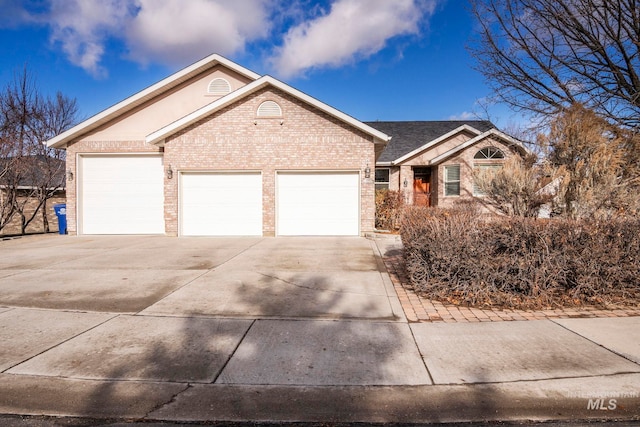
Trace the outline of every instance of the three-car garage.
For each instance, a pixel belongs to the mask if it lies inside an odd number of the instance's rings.
[[[375,184],[372,169],[390,137],[377,129],[268,75],[261,76],[218,55],[213,54],[130,96],[48,141],[48,147],[66,150],[67,231],[72,235],[153,234],[171,236],[358,236],[375,229]]]
[[[309,235],[360,235],[360,175],[358,171],[275,171],[275,195],[265,197],[263,172],[259,171],[179,171],[173,179],[179,179],[178,205],[179,236],[261,236],[264,232],[264,212],[272,202],[276,217],[275,234],[282,236]],[[165,234],[165,198],[164,189],[165,169],[161,155],[132,154],[128,155],[80,155],[78,187],[80,204],[78,208],[80,234]]]

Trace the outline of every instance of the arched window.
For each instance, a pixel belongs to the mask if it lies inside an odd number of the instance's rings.
[[[222,78],[216,78],[209,83],[207,91],[207,94],[212,95],[223,96],[231,92],[231,85],[226,79]]]
[[[257,117],[282,117],[282,112],[281,108],[276,102],[272,101],[266,101],[261,103],[257,111]]]
[[[487,159],[491,160],[496,159],[505,159],[504,153],[500,149],[493,147],[485,147],[477,152],[474,157],[474,159],[487,160]]]

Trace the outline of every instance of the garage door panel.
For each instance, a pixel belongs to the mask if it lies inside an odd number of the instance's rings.
[[[262,177],[260,173],[183,173],[181,179],[181,234],[187,236],[227,236],[262,235]]]
[[[86,234],[164,234],[164,183],[162,158],[158,156],[82,156],[81,160],[81,233]]]
[[[279,235],[359,235],[359,176],[358,172],[314,173],[288,173],[280,172],[278,176],[278,196],[277,207],[278,227],[277,231]]]

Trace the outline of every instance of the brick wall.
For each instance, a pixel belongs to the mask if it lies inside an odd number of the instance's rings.
[[[53,207],[55,204],[64,203],[66,202],[66,197],[64,192],[60,192],[54,197],[48,200],[46,208],[47,215],[47,219],[49,226],[49,232],[58,232],[58,222]],[[0,236],[21,234],[20,217],[16,214],[7,225],[0,230]],[[44,227],[42,213],[38,212],[33,220],[26,229],[27,234],[44,232]],[[33,199],[27,201],[26,207],[27,217],[33,213],[37,205],[37,200]]]
[[[292,170],[343,170],[362,171],[369,165],[372,175],[368,180],[361,173],[361,233],[373,231],[375,210],[374,199],[374,183],[375,153],[372,138],[334,118],[278,90],[267,88],[245,98],[194,124],[166,140],[165,147],[165,164],[177,171],[212,170],[258,170],[262,172],[263,182],[263,234],[268,236],[275,235],[275,183],[277,171]],[[178,179],[169,180],[165,179],[165,213],[167,234],[174,235],[178,234]],[[257,118],[256,112],[259,105],[268,99],[280,104],[283,114],[282,118]]]
[[[473,197],[474,178],[473,178],[474,156],[480,150],[486,147],[495,147],[501,149],[505,155],[505,159],[514,154],[513,150],[504,144],[496,140],[488,139],[480,142],[462,151],[455,156],[437,165],[437,186],[435,190],[437,195],[436,200],[436,206],[443,207],[451,207],[458,200],[463,197],[469,198]],[[461,176],[460,189],[460,196],[444,196],[444,166],[449,165],[454,165],[459,163]],[[492,161],[477,161],[481,163],[492,163]],[[499,161],[494,163],[501,163]]]
[[[164,150],[141,141],[81,141],[69,145],[67,149],[67,169],[78,175],[76,164],[79,154],[98,153],[137,153],[164,152],[164,167],[170,165],[174,171],[174,178],[170,180],[165,176],[165,230],[167,235],[178,235],[178,183],[177,174],[181,171],[214,170],[234,171],[245,170],[261,171],[263,179],[263,235],[270,236],[275,234],[275,188],[276,172],[285,170],[312,171],[316,170],[363,171],[368,165],[372,171],[369,180],[361,172],[361,233],[373,231],[375,214],[374,187],[375,152],[371,137],[279,90],[267,88],[246,97],[179,132],[166,140]],[[69,234],[77,234],[77,180],[67,183],[67,214]],[[282,118],[257,118],[256,112],[259,105],[268,99],[279,103],[283,113]]]

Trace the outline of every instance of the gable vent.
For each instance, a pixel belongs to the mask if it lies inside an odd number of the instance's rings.
[[[208,88],[207,93],[210,95],[215,95],[222,96],[227,94],[231,92],[231,85],[226,79],[222,78],[216,78],[210,82]]]
[[[276,102],[272,101],[265,101],[258,107],[257,114],[258,117],[282,117],[282,111],[280,107]]]

